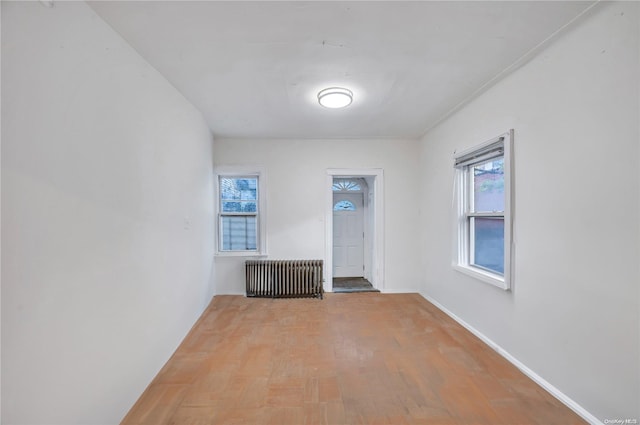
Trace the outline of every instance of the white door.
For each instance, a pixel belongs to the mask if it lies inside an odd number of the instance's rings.
[[[364,273],[364,234],[363,193],[343,193],[341,194],[334,194],[333,199],[334,206],[333,217],[333,253],[334,277],[363,277]]]

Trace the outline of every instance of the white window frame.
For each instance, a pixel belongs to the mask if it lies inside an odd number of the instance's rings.
[[[267,256],[266,230],[266,193],[265,189],[266,185],[266,177],[262,167],[249,167],[221,166],[214,170],[215,183],[214,187],[216,207],[216,256],[240,256],[247,257]],[[232,214],[223,214],[221,207],[220,178],[242,178],[258,178],[257,188],[258,189],[256,218],[257,232],[256,250],[222,250],[222,217],[227,216]]]
[[[513,192],[513,130],[510,131],[476,146],[454,154],[455,181],[454,212],[455,233],[453,255],[453,268],[458,271],[487,283],[494,285],[505,290],[510,290],[513,283]],[[480,213],[470,211],[470,192],[473,181],[470,171],[472,165],[490,158],[500,158],[504,157],[504,212]],[[473,232],[470,223],[470,217],[504,217],[504,274],[499,274],[474,265],[472,260]],[[496,146],[502,149],[502,154],[496,152]],[[492,151],[486,155],[487,150]]]

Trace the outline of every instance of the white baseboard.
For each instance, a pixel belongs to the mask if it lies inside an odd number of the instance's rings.
[[[601,421],[577,403],[554,386],[540,376],[482,333],[464,321],[431,297],[421,293],[424,298],[446,314],[477,337],[515,366],[526,375],[552,395],[580,416],[591,425],[604,425]]]
[[[379,289],[381,293],[386,294],[409,294],[416,293],[416,289],[415,288],[411,288],[399,289],[400,288],[385,289],[383,290],[379,288],[375,289]]]
[[[218,293],[217,293],[213,296],[228,296],[226,295],[235,296],[246,296],[246,292],[228,291],[230,292]]]

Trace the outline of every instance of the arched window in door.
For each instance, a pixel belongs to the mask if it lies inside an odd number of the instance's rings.
[[[336,211],[355,211],[356,209],[355,205],[350,201],[346,200],[342,200],[334,204],[333,210]]]

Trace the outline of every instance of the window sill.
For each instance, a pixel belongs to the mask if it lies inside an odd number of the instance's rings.
[[[457,271],[502,289],[508,292],[509,288],[507,283],[503,277],[495,275],[491,273],[487,272],[474,268],[457,264],[452,264],[453,268]]]
[[[269,255],[268,254],[255,251],[223,251],[221,252],[216,252],[215,257],[266,257]]]

